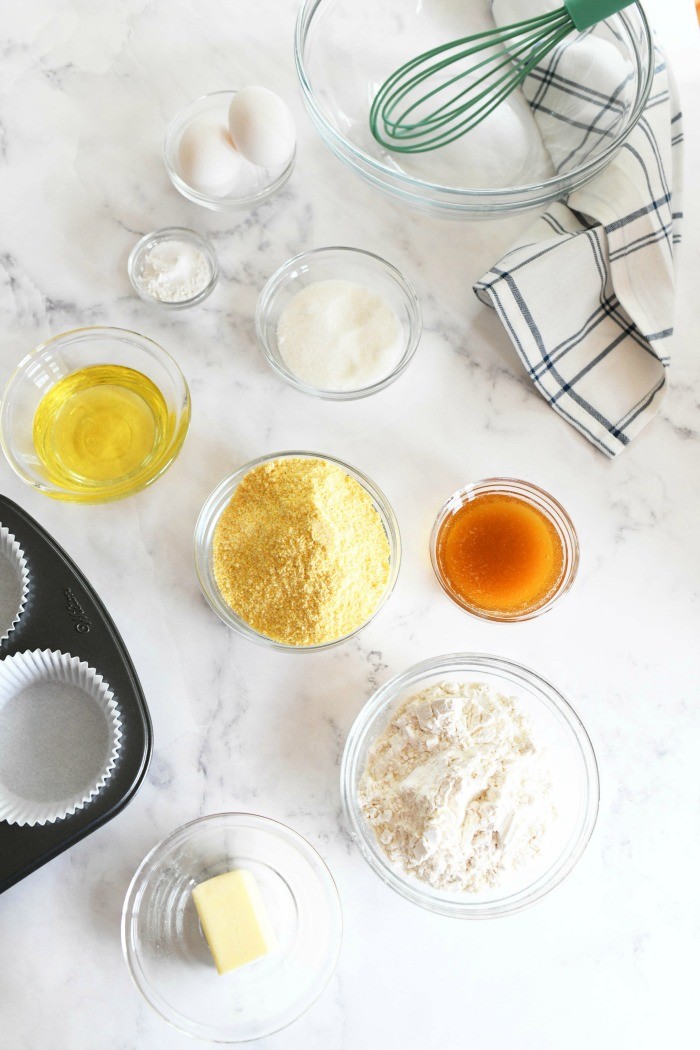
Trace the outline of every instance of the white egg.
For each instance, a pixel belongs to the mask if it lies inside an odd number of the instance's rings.
[[[272,168],[285,165],[290,161],[294,151],[296,138],[294,119],[286,103],[272,91],[264,87],[252,86],[241,89],[236,93],[229,107],[229,131],[236,148],[247,160],[261,167]]]
[[[211,120],[195,120],[185,129],[179,142],[178,155],[181,176],[187,184],[200,193],[211,196],[222,197],[232,191],[241,172],[241,166],[245,163],[236,150],[225,125]]]

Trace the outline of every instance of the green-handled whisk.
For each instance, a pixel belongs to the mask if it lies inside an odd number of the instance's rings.
[[[564,6],[551,12],[499,28],[465,37],[429,50],[401,66],[383,83],[373,101],[370,112],[370,127],[375,140],[392,151],[407,153],[427,152],[452,142],[474,128],[523,82],[534,67],[573,30],[584,30],[630,5],[634,0],[565,0]],[[446,68],[485,53],[484,57],[444,80],[439,76]],[[466,86],[461,86],[466,77],[469,81]]]

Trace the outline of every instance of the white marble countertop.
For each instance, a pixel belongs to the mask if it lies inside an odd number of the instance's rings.
[[[338,880],[346,931],[337,972],[321,999],[297,1024],[259,1044],[270,1050],[402,1050],[473,1045],[483,1050],[641,1050],[689,1046],[696,1031],[699,843],[697,659],[700,587],[697,308],[700,277],[700,224],[690,175],[674,357],[664,411],[616,462],[608,461],[550,410],[530,386],[496,317],[476,301],[470,286],[530,220],[527,216],[499,223],[452,224],[409,213],[377,196],[324,149],[303,111],[290,52],[296,1],[146,0],[38,0],[6,7],[0,32],[0,381],[26,351],[48,336],[82,324],[103,323],[135,328],[162,343],[179,360],[192,389],[191,433],[176,464],[156,486],[120,504],[88,507],[53,502],[26,487],[0,462],[0,488],[46,526],[93,582],[126,640],[146,693],[154,724],[156,748],[147,780],[133,802],[114,820],[0,897],[0,1045],[7,1050],[175,1050],[196,1045],[161,1021],[131,984],[120,950],[119,918],[126,887],[143,854],[176,826],[201,814],[239,808],[288,822],[320,851]],[[573,874],[551,895],[523,914],[494,922],[462,923],[425,913],[396,896],[372,873],[341,827],[337,769],[346,732],[375,686],[419,659],[459,649],[492,652],[530,664],[567,693],[591,734],[601,767],[601,813],[592,841]],[[241,640],[219,622],[198,593],[191,552],[195,516],[221,477],[257,455],[293,447],[329,452],[367,471],[392,500],[402,528],[404,559],[396,592],[360,638],[330,652],[306,658],[276,654]],[[277,380],[256,348],[252,320],[257,293],[270,273],[292,253],[327,244],[348,244],[383,253],[413,279],[423,304],[426,333],[404,378],[374,398],[345,404],[311,401]],[[516,627],[478,622],[451,605],[433,578],[426,539],[443,498],[466,481],[495,474],[528,478],[554,493],[570,511],[582,543],[582,563],[575,589],[553,613]],[[258,212],[229,218],[201,211],[171,188],[159,158],[164,125],[182,103],[208,90],[262,81],[289,98],[299,122],[298,166],[281,196]],[[170,223],[194,226],[212,235],[222,266],[222,282],[202,309],[163,314],[134,298],[126,274],[126,258],[138,235]],[[648,4],[667,39],[685,105],[688,173],[700,165],[698,45],[690,2]]]

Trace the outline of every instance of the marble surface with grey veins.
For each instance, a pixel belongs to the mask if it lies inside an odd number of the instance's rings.
[[[119,504],[88,507],[53,502],[25,486],[0,462],[0,489],[46,526],[94,583],[127,642],[148,699],[155,730],[155,754],[143,789],[117,818],[0,897],[0,1046],[7,1050],[177,1050],[196,1045],[157,1018],[130,982],[119,943],[120,909],[131,875],[146,852],[175,827],[202,814],[243,808],[291,824],[321,852],[337,879],[346,923],[339,966],[325,994],[297,1024],[259,1044],[267,1050],[411,1050],[473,1046],[483,1050],[641,1050],[692,1046],[697,1033],[700,846],[698,648],[700,617],[700,358],[697,351],[700,226],[693,173],[698,171],[699,51],[691,3],[651,0],[646,7],[669,46],[686,112],[687,164],[686,223],[670,389],[661,414],[617,461],[611,463],[552,412],[532,389],[495,315],[476,302],[470,286],[528,225],[528,216],[495,223],[456,224],[416,215],[374,194],[323,147],[304,113],[292,63],[295,1],[137,0],[38,0],[3,7],[0,40],[0,380],[34,344],[74,326],[103,323],[133,328],[159,341],[178,359],[192,389],[191,433],[175,466],[154,487]],[[430,915],[396,896],[371,872],[342,827],[337,766],[349,725],[377,686],[415,661],[450,651],[483,651],[507,656],[535,668],[568,695],[591,734],[601,768],[601,813],[590,845],[571,877],[537,906],[512,918],[471,924]],[[304,657],[272,653],[242,640],[220,623],[201,598],[193,570],[192,535],[199,508],[216,482],[251,458],[288,447],[331,453],[369,473],[393,503],[403,532],[404,558],[396,591],[379,616],[357,639],[327,653]],[[376,397],[343,405],[307,399],[274,376],[255,344],[252,319],[258,293],[268,276],[293,253],[328,244],[356,245],[387,256],[414,282],[424,308],[425,334],[409,371]],[[500,475],[526,478],[549,490],[567,507],[579,531],[583,558],[575,588],[554,612],[517,626],[482,623],[465,615],[442,594],[431,571],[427,540],[436,510],[452,491],[471,480]],[[260,211],[234,216],[210,214],[181,198],[168,181],[159,155],[165,125],[182,104],[205,91],[260,82],[285,95],[299,123],[298,164],[286,189]],[[175,223],[209,233],[221,261],[221,284],[201,309],[163,313],[134,297],[125,272],[128,253],[141,233]]]

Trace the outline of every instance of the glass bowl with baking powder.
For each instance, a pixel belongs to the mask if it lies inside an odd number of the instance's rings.
[[[378,392],[394,382],[408,367],[418,346],[422,330],[422,318],[419,300],[411,284],[395,266],[375,254],[351,247],[331,246],[304,252],[287,261],[270,278],[261,292],[257,303],[255,322],[257,340],[270,366],[282,379],[301,392],[318,398],[338,401],[360,399]],[[369,381],[333,389],[307,381],[296,373],[285,358],[281,348],[280,323],[296,297],[315,286],[321,287],[332,282],[338,286],[350,284],[356,288],[371,291],[394,316],[397,330],[394,358],[386,371],[378,371]],[[361,325],[361,318],[346,317],[347,330],[342,337],[350,340]],[[327,307],[329,316],[348,308],[341,297]]]
[[[132,286],[143,301],[171,310],[189,308],[202,303],[212,292],[217,284],[219,273],[218,261],[211,243],[196,231],[182,227],[168,227],[153,231],[140,239],[130,253],[127,265],[128,273]]]
[[[484,919],[514,914],[538,901],[558,885],[575,867],[589,840],[596,821],[599,802],[599,777],[593,746],[581,721],[564,696],[538,673],[505,658],[482,654],[452,654],[421,662],[384,684],[366,703],[352,727],[346,743],[341,766],[341,798],[346,823],[355,842],[372,869],[392,889],[411,902],[436,913],[455,918]],[[360,786],[370,752],[403,704],[427,688],[443,683],[483,684],[495,692],[512,699],[527,722],[531,736],[547,767],[551,788],[548,794],[553,812],[537,854],[493,886],[471,893],[437,889],[390,862],[361,806]]]
[[[387,498],[365,474],[332,456],[306,451],[285,451],[261,457],[250,462],[234,473],[224,478],[212,492],[203,506],[196,524],[194,542],[195,568],[202,593],[211,608],[225,624],[249,640],[278,651],[304,653],[317,652],[331,648],[346,642],[369,624],[381,610],[393,591],[398,575],[401,557],[401,542],[397,518]],[[292,645],[269,637],[254,628],[227,603],[217,581],[214,566],[214,537],[219,520],[240,484],[247,475],[262,465],[284,459],[300,459],[317,460],[335,465],[363,488],[368,495],[378,516],[387,539],[389,550],[389,571],[385,587],[377,604],[367,619],[342,637],[311,645]]]

